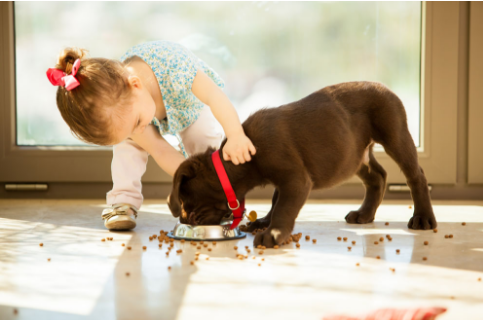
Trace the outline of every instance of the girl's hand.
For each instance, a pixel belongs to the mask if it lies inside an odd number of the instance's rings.
[[[228,137],[225,145],[223,148],[223,156],[225,161],[231,160],[235,165],[242,164],[251,160],[250,154],[255,156],[256,150],[250,139],[242,132]]]

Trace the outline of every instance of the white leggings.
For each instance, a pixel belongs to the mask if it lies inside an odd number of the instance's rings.
[[[128,203],[139,209],[143,201],[141,178],[145,172],[148,159],[148,153],[132,140],[128,139],[113,147],[113,158],[111,166],[113,185],[113,189],[107,193],[106,198],[108,205],[120,203]],[[221,126],[213,115],[209,107],[205,106],[202,110],[197,120],[192,124],[179,133],[188,155],[200,152],[204,152],[210,146],[218,149],[223,139],[224,134]]]

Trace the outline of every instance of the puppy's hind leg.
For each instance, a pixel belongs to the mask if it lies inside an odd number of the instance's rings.
[[[373,147],[373,143],[368,147],[363,164],[357,173],[357,175],[363,182],[366,191],[363,203],[359,209],[348,213],[345,218],[348,223],[356,223],[363,224],[372,222],[374,219],[376,211],[383,199],[386,187],[386,179],[387,175],[386,172],[374,157],[372,149]]]

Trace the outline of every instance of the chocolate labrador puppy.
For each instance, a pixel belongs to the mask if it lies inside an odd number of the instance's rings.
[[[250,116],[242,125],[246,135],[251,139],[257,151],[250,162],[238,165],[221,159],[238,199],[243,199],[246,193],[255,187],[270,184],[275,186],[271,209],[266,216],[249,224],[249,230],[267,227],[265,231],[256,235],[254,245],[262,245],[270,248],[287,240],[293,230],[295,221],[311,190],[334,187],[356,174],[363,182],[366,192],[360,209],[348,213],[345,218],[348,223],[363,224],[372,222],[385,193],[386,183],[386,172],[374,157],[372,148],[375,142],[381,144],[389,156],[398,164],[405,176],[414,202],[414,213],[408,224],[411,229],[433,229],[437,226],[423,169],[419,166],[416,148],[408,129],[405,109],[399,98],[383,84],[371,82],[349,82],[326,87],[300,100],[279,107],[259,110]],[[181,223],[208,225],[218,225],[222,218],[230,212],[225,194],[215,171],[211,158],[214,149],[210,148],[204,153],[193,155],[181,164],[174,176],[173,189],[168,199],[168,205],[174,217],[179,217],[182,212]],[[226,144],[226,138],[222,143],[220,149]]]

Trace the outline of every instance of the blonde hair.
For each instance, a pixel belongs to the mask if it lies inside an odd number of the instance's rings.
[[[59,55],[55,68],[62,70],[67,74],[71,73],[73,65],[77,58],[82,61],[75,77],[81,85],[68,92],[63,86],[59,86],[56,97],[57,106],[62,117],[75,137],[82,141],[99,145],[111,145],[113,128],[111,122],[112,118],[105,109],[111,105],[113,113],[118,115],[126,110],[124,106],[131,96],[131,89],[128,79],[128,73],[120,61],[102,58],[83,59],[89,50],[74,47],[64,49]]]

